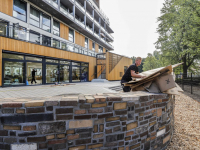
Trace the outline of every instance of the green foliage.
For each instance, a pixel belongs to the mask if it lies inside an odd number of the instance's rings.
[[[158,19],[159,25],[157,31],[159,33],[159,37],[156,43],[156,48],[161,51],[160,54],[161,56],[159,60],[162,65],[166,65],[173,64],[181,62],[184,62],[183,67],[183,73],[187,73],[188,69],[195,68],[200,63],[196,60],[200,58],[199,51],[200,53],[200,2],[197,0],[166,0],[161,11],[161,15]],[[156,53],[154,57],[158,58]]]

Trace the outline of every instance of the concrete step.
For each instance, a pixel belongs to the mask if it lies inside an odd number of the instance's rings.
[[[104,79],[94,79],[90,82],[110,82],[108,80]]]

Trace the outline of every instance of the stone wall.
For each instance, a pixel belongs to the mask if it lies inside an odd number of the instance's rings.
[[[174,117],[173,113],[174,105],[174,96],[163,94],[155,94],[143,92],[130,92],[132,93],[110,94],[84,95],[64,95],[48,98],[42,98],[38,100],[35,98],[4,101],[0,106],[0,149],[23,150],[34,150],[38,149],[45,150],[76,150],[80,149],[123,150],[127,150],[131,149],[140,150],[156,149],[160,150],[165,148],[169,143],[173,133]]]

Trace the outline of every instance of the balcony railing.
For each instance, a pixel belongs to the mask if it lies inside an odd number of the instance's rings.
[[[58,8],[58,4],[51,0],[45,0],[54,6],[56,8]]]
[[[86,27],[86,28],[89,32],[93,34],[93,33],[92,29],[87,26]]]
[[[78,6],[78,8],[82,10],[84,13],[85,11],[84,7],[79,3],[80,2],[75,1],[76,6]]]
[[[42,39],[43,40],[40,39],[44,37],[39,35],[41,34],[38,34],[38,38],[36,42],[35,40],[34,42],[29,40],[30,32],[28,31],[24,28],[14,27],[10,25],[11,26],[4,25],[0,25],[0,36],[1,36],[14,39],[19,40],[36,44],[44,46],[46,46],[54,48],[56,47],[52,45],[54,44],[50,42],[51,40],[48,41],[48,44],[44,45],[40,42],[44,40]],[[59,44],[60,46],[55,48],[59,49],[64,50],[64,51],[68,51],[76,53],[78,53],[90,56],[96,57],[97,53],[92,50],[90,50],[84,47],[82,47],[76,44],[70,42],[66,40],[65,41],[55,40],[57,41],[61,44]]]
[[[99,27],[100,26],[98,22],[94,19],[95,24]]]
[[[92,15],[88,12],[86,10],[86,14],[92,21],[93,19]]]
[[[75,22],[76,22],[81,26],[84,28],[85,28],[85,27],[84,23],[83,23],[77,19],[75,17]]]

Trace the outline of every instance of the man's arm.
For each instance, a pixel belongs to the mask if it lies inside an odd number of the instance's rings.
[[[145,76],[138,75],[137,72],[136,74],[134,70],[131,70],[131,76],[135,78],[144,78]]]

